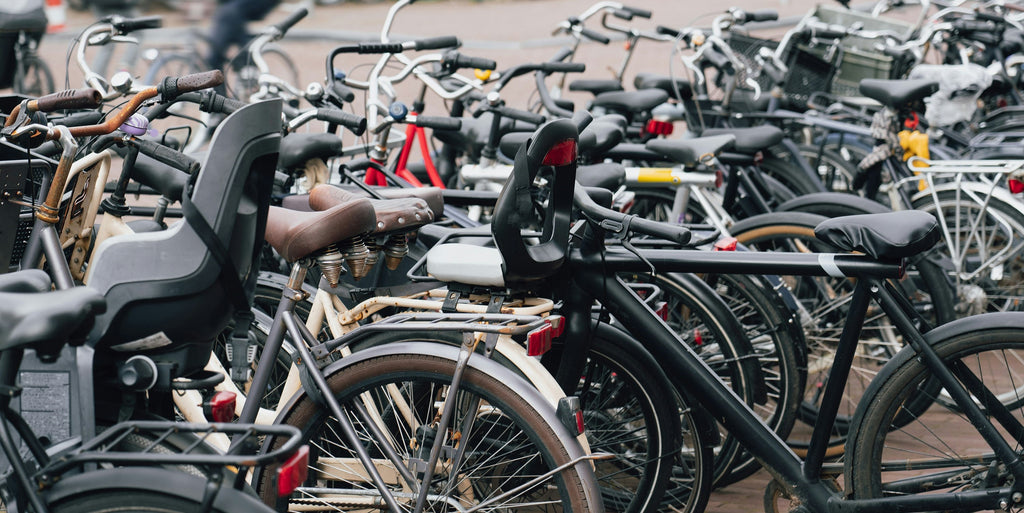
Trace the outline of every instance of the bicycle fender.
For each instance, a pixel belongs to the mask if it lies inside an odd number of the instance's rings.
[[[1024,312],[995,312],[971,316],[955,320],[934,328],[923,335],[925,342],[932,346],[943,340],[968,333],[1005,329],[1012,329],[1019,330],[1024,324]],[[872,403],[882,383],[908,361],[917,357],[918,353],[909,345],[904,347],[885,364],[871,381],[860,399],[850,426],[860,426],[867,405]],[[848,436],[845,450],[849,455],[851,448]],[[848,457],[845,465],[851,465]],[[847,467],[846,472],[852,470]]]
[[[1019,213],[1024,217],[1024,208],[1020,208],[1021,200],[1013,195],[1006,189],[1002,187],[997,187],[993,189],[990,185],[976,182],[959,182],[961,183],[940,184],[934,187],[934,191],[938,193],[946,191],[967,191],[984,197],[990,194],[994,197],[1010,206],[1016,206]],[[911,203],[913,204],[919,201],[931,201],[932,190],[929,188],[914,195],[911,199]]]
[[[517,390],[528,402],[536,407],[538,412],[551,427],[556,435],[566,448],[570,459],[575,459],[586,455],[579,443],[561,423],[549,401],[535,388],[518,375],[497,362],[478,355],[473,355],[468,362],[470,368],[491,376]],[[343,372],[349,367],[371,358],[401,354],[411,354],[440,357],[456,360],[461,348],[439,343],[410,341],[392,343],[366,349],[352,354],[325,367],[322,372],[327,381],[336,373]],[[589,505],[603,505],[598,485],[589,460],[584,460],[576,465],[582,465],[580,475],[586,490]],[[281,411],[275,423],[282,422],[287,414],[307,394],[303,389],[295,394]],[[260,468],[251,482],[258,482]]]
[[[815,207],[821,205],[832,207],[840,205],[858,213],[868,214],[889,212],[892,210],[881,203],[859,196],[846,193],[823,192],[800,196],[785,202],[777,207],[775,211],[805,212],[822,215]]]
[[[156,485],[163,493],[194,501],[197,505],[201,503],[207,484],[206,479],[180,472],[161,468],[138,467],[91,471],[64,478],[45,493],[45,500],[49,506],[74,496],[89,494],[104,490],[141,490],[152,491]],[[217,494],[213,506],[220,511],[231,513],[270,512],[274,511],[252,495],[231,488],[230,482],[226,480]]]

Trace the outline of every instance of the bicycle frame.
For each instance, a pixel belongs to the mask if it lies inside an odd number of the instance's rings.
[[[831,512],[883,513],[898,508],[902,511],[923,511],[946,508],[955,503],[957,508],[982,509],[998,507],[998,503],[1024,487],[1023,482],[1012,490],[962,492],[927,496],[905,496],[868,500],[844,500],[821,476],[843,471],[824,464],[824,456],[846,378],[854,357],[862,325],[870,300],[876,301],[951,394],[999,457],[1010,463],[1017,459],[1013,450],[998,434],[965,389],[959,384],[950,369],[946,368],[913,322],[917,315],[907,301],[882,280],[901,277],[902,263],[877,261],[861,255],[678,251],[674,250],[638,250],[639,257],[624,250],[604,250],[604,235],[592,232],[585,234],[581,249],[573,250],[569,259],[578,286],[587,297],[566,304],[588,305],[595,297],[639,340],[643,340],[657,361],[661,362],[669,376],[678,382],[677,388],[702,398],[701,404],[733,434],[806,509],[820,513]],[[762,423],[671,329],[614,275],[619,272],[649,272],[652,267],[659,272],[679,272],[792,275],[857,278],[856,287],[826,389],[824,405],[814,429],[806,460],[802,461],[772,430]],[[567,340],[582,336],[569,321]],[[1016,476],[1024,476],[1024,466],[1018,464],[1010,471]],[[969,318],[955,322],[960,326],[978,322]]]

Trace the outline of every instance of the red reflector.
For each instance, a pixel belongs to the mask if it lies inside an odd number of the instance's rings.
[[[724,182],[724,173],[719,169],[718,168],[715,172],[715,188],[721,188]]]
[[[546,322],[545,325],[528,333],[527,348],[528,356],[540,356],[546,353],[551,348],[552,338],[552,325]]]
[[[1009,179],[1008,184],[1009,188],[1012,193],[1017,194],[1024,192],[1024,182],[1017,180],[1013,179]]]
[[[543,165],[558,166],[562,166],[572,164],[576,159],[577,140],[573,139],[566,139],[556,144],[548,150],[542,162]]]
[[[655,313],[664,321],[668,322],[668,303],[663,301],[657,304],[655,308]]]
[[[713,251],[735,251],[738,243],[737,239],[732,237],[725,237],[714,243]]]
[[[564,317],[557,315],[552,315],[547,319],[551,326],[551,338],[553,339],[559,337],[564,333],[565,329],[565,321]]]
[[[204,413],[212,422],[225,423],[233,421],[236,404],[236,397],[233,392],[225,391],[219,391],[208,402],[204,403]]]
[[[647,122],[645,128],[645,132],[652,135],[671,135],[674,130],[673,124],[669,122],[652,119]]]
[[[277,469],[278,497],[285,497],[289,495],[307,479],[309,450],[307,445],[303,445],[283,464]]]
[[[699,329],[695,329],[694,332],[694,344],[699,347],[703,345],[702,335],[701,331]]]
[[[585,432],[584,418],[582,410],[577,410],[575,413],[576,424],[577,430],[577,435],[581,434]]]

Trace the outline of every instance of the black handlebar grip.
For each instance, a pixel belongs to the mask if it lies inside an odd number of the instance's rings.
[[[359,43],[357,53],[362,54],[390,54],[401,53],[404,49],[402,43]]]
[[[35,100],[35,110],[42,112],[51,112],[56,110],[73,109],[89,109],[97,107],[101,104],[102,100],[101,92],[93,88],[82,88],[80,89],[70,89],[49,94]]]
[[[658,34],[667,35],[676,38],[680,37],[681,31],[668,27],[659,25],[655,29]]]
[[[367,125],[367,121],[364,117],[348,113],[337,109],[323,108],[317,110],[316,117],[319,120],[346,127],[356,135],[361,135],[365,132]]]
[[[431,128],[435,130],[447,130],[456,131],[461,129],[461,120],[457,118],[447,117],[423,116],[417,116],[415,124],[420,127]]]
[[[134,139],[131,144],[135,145],[139,150],[139,152],[167,165],[191,175],[198,173],[201,167],[198,161],[180,152],[155,142],[141,139]]]
[[[492,70],[496,69],[497,65],[495,61],[490,59],[467,56],[460,54],[456,54],[453,63],[456,68],[463,68],[487,70]]]
[[[631,7],[627,6],[623,6],[622,9],[628,11],[633,15],[641,18],[650,19],[652,15],[652,11]]]
[[[709,46],[704,49],[702,54],[704,61],[720,71],[730,75],[734,74],[735,70],[732,64],[726,55]]]
[[[585,63],[579,62],[569,62],[565,63],[561,62],[549,62],[541,64],[540,71],[548,73],[559,73],[582,72],[586,69]]]
[[[244,101],[226,97],[222,95],[217,94],[212,99],[208,106],[205,106],[201,105],[202,110],[213,113],[219,113],[230,114],[246,105]]]
[[[746,21],[751,22],[773,21],[778,20],[779,16],[778,10],[770,9],[762,9],[755,11],[746,13]]]
[[[213,87],[222,84],[224,80],[223,73],[219,70],[213,70],[209,71],[187,75],[180,77],[166,77],[158,87],[158,91],[163,97],[164,101],[171,101],[177,98],[181,94]]]
[[[356,96],[353,90],[338,80],[331,83],[331,94],[343,102],[350,103],[354,101]]]
[[[974,12],[973,14],[978,20],[989,21],[998,24],[1005,24],[1006,20],[1003,15],[985,12]]]
[[[964,20],[953,20],[952,25],[954,30],[962,32],[993,32],[1002,30],[1002,27],[997,26],[993,23],[988,21]]]
[[[518,120],[537,125],[543,124],[546,120],[545,116],[531,112],[507,107],[501,107],[495,109],[503,117]]]
[[[579,33],[584,37],[602,44],[610,44],[610,38],[600,33],[590,29],[583,27],[579,27]]]
[[[461,46],[461,42],[457,36],[443,36],[417,40],[414,41],[414,50],[436,50],[449,48],[453,48]]]
[[[688,228],[677,225],[654,221],[639,217],[632,217],[629,221],[629,229],[634,232],[637,232],[661,239],[667,240],[682,245],[687,244],[691,239],[692,234]]]
[[[628,21],[632,20],[634,15],[631,11],[624,9],[614,9],[610,12],[616,17]]]
[[[808,27],[803,30],[804,34],[809,37],[813,37],[821,39],[843,39],[848,33],[844,30],[837,30],[826,28],[816,28]]]
[[[95,110],[90,110],[88,111],[78,112],[70,114],[53,121],[57,124],[70,127],[100,124],[105,116],[105,113]]]
[[[121,33],[126,34],[137,30],[152,29],[163,27],[162,16],[145,16],[147,17],[127,18],[111,24]]]
[[[283,35],[284,34],[297,23],[308,15],[308,9],[304,7],[298,9],[290,15],[284,20],[273,26],[278,31]]]

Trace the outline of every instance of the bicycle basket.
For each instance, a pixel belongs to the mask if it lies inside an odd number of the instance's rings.
[[[34,203],[43,185],[53,173],[57,163],[52,160],[29,152],[22,148],[0,140],[0,274],[17,269],[32,230],[34,211],[30,205]]]

